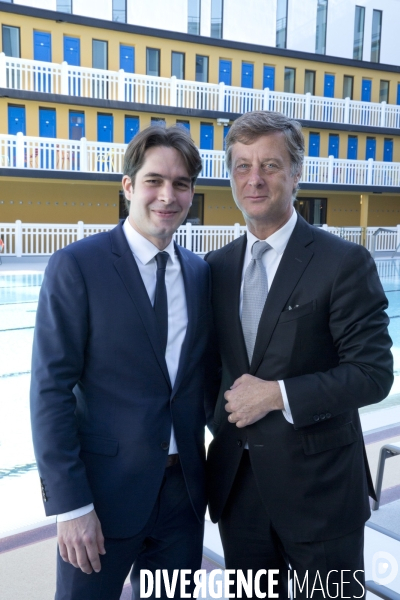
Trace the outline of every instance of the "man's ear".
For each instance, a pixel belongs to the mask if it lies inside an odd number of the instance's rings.
[[[133,189],[132,182],[130,177],[126,175],[124,175],[122,179],[122,186],[125,196],[125,197],[129,202],[131,199],[131,197],[133,193]]]

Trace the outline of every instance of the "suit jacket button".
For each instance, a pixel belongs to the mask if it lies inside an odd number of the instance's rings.
[[[315,422],[318,422],[320,420],[320,416],[318,415],[314,415],[313,419],[314,419]]]
[[[325,413],[327,414],[325,415],[327,419],[331,418],[332,414],[331,416],[331,413],[327,412],[329,413]]]
[[[237,445],[240,447],[242,447],[242,440],[238,439],[237,441]]]
[[[161,443],[161,448],[164,450],[168,450],[169,446],[169,443],[164,441],[164,442]]]
[[[325,414],[320,414],[320,420],[325,420],[326,416]]]

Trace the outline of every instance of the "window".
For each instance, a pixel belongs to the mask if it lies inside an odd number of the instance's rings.
[[[343,98],[346,98],[353,99],[353,88],[354,80],[353,76],[344,75],[343,86]]]
[[[188,34],[200,35],[200,24],[201,4],[201,0],[188,0]]]
[[[176,125],[185,129],[189,132],[190,132],[190,122],[185,120],[178,120],[180,119],[176,120]]]
[[[151,117],[151,126],[167,127],[166,126],[166,121],[164,118],[156,117]]]
[[[293,68],[289,68],[285,67],[284,76],[284,92],[293,93],[295,92],[295,69]]]
[[[288,0],[277,0],[276,26],[276,48],[286,48],[287,38],[287,14]]]
[[[380,89],[379,102],[384,102],[388,103],[389,99],[389,81],[381,80],[380,83]]]
[[[155,76],[160,77],[160,49],[146,48],[146,74],[151,76]]]
[[[185,55],[184,53],[172,51],[171,58],[171,75],[174,76],[178,79],[183,80],[185,77]]]
[[[211,37],[218,38],[223,38],[223,0],[211,0]]]
[[[83,112],[70,111],[69,116],[69,139],[74,140],[79,140],[85,136],[85,116]]]
[[[326,43],[327,21],[328,0],[318,0],[317,9],[316,37],[315,52],[319,54],[326,54]]]
[[[2,50],[6,56],[20,58],[20,28],[11,26],[2,25]]]
[[[195,75],[196,81],[201,82],[208,82],[208,60],[209,60],[207,56],[197,55],[196,56],[196,71]]]
[[[356,6],[355,9],[354,35],[353,50],[353,58],[358,60],[362,60],[363,56],[364,25],[365,21],[365,7],[361,6]]]
[[[204,194],[195,193],[193,197],[192,204],[189,210],[185,223],[188,222],[194,225],[203,225],[204,203]]]
[[[376,62],[377,64],[380,60],[381,31],[382,23],[382,11],[377,10],[373,10],[372,30],[371,49],[371,62]]]
[[[305,75],[304,94],[309,93],[312,95],[316,94],[315,93],[315,80],[316,72],[311,70],[305,70]]]
[[[113,0],[112,3],[112,20],[115,21],[119,22],[126,23],[126,0]]]
[[[72,14],[72,0],[57,0],[56,6],[56,10],[59,12],[67,13]]]
[[[97,40],[93,39],[92,42],[92,64],[93,68],[102,69],[108,69],[108,42],[106,41]]]

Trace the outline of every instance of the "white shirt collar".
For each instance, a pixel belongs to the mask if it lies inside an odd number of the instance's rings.
[[[279,229],[270,236],[262,241],[267,241],[277,254],[283,254],[297,221],[297,213],[294,209],[291,216],[284,226]],[[248,248],[252,249],[253,243],[260,240],[255,236],[247,229],[247,238]]]
[[[129,246],[132,252],[142,264],[148,264],[160,251],[154,244],[134,229],[127,218],[122,226]],[[164,251],[168,253],[173,263],[176,259],[175,250],[173,238]]]

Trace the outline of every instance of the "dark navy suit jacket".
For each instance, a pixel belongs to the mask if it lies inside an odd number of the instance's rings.
[[[183,248],[175,246],[182,268],[188,311],[188,325],[175,384],[172,390],[152,306],[121,225],[109,232],[98,234],[70,245],[52,256],[47,267],[40,295],[33,348],[31,396],[31,414],[34,445],[47,515],[63,513],[93,502],[106,537],[131,537],[142,529],[154,505],[163,477],[173,422],[183,472],[193,507],[199,519],[203,520],[206,502],[204,487],[204,430],[206,419],[204,388],[205,364],[210,318],[209,267],[203,260]]]

